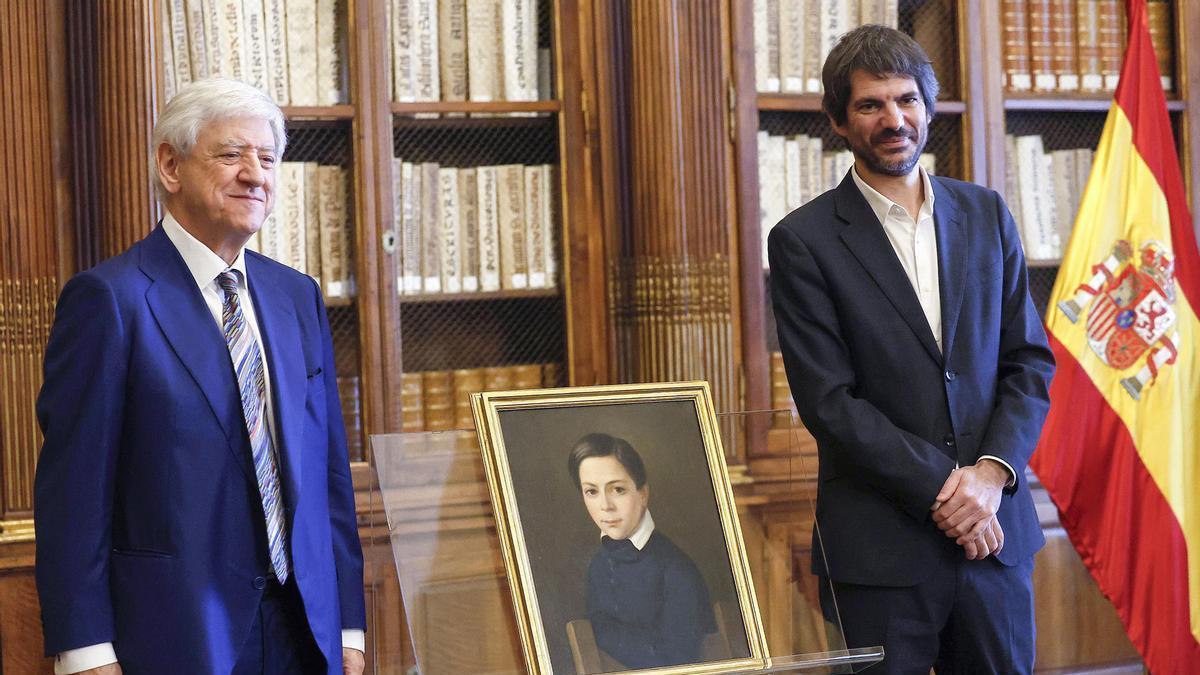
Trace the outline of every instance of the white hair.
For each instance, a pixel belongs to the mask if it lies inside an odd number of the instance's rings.
[[[182,157],[189,156],[203,127],[212,121],[241,117],[248,117],[268,122],[272,131],[277,157],[282,157],[287,141],[284,115],[278,105],[265,93],[239,80],[221,77],[213,77],[194,81],[182,87],[164,108],[155,125],[152,136],[150,166],[156,195],[161,202],[165,200],[167,192],[158,174],[157,150],[164,143],[168,144]]]

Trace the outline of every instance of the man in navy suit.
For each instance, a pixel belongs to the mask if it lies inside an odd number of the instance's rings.
[[[888,673],[1030,672],[1034,661],[1032,556],[1044,543],[1024,473],[1046,415],[1053,362],[1039,317],[1029,297],[1022,247],[1010,213],[995,191],[927,174],[918,164],[939,88],[926,55],[910,37],[887,27],[864,26],[845,35],[829,55],[823,69],[824,111],[854,154],[855,165],[839,186],[791,213],[771,231],[768,243],[774,308],[788,378],[801,418],[817,440],[820,460],[813,570],[832,584],[848,647],[883,645],[887,656],[875,669]],[[832,597],[822,597],[827,615],[833,616]]]
[[[283,114],[270,98],[244,83],[214,78],[187,85],[163,110],[153,136],[154,179],[165,213],[159,227],[129,250],[71,279],[61,293],[45,359],[45,382],[36,407],[45,439],[35,479],[36,571],[47,655],[56,657],[56,673],[362,673],[365,620],[362,559],[329,330],[319,287],[311,278],[243,248],[271,211],[277,167],[286,142]]]

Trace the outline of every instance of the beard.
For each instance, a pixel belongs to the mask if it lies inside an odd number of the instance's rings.
[[[849,140],[850,149],[857,159],[863,162],[872,172],[892,176],[907,176],[917,164],[927,142],[927,130],[909,127],[900,130],[886,130],[874,135],[865,143],[854,140]],[[876,150],[877,145],[899,137],[908,138],[912,144],[911,154],[905,155],[894,153],[885,154]]]

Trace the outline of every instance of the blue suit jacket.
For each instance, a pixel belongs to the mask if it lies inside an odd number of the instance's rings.
[[[126,673],[230,672],[254,619],[269,566],[264,523],[235,376],[224,339],[180,255],[160,227],[127,251],[68,281],[60,297],[45,359],[45,382],[36,407],[45,439],[35,478],[36,570],[47,655],[110,640]],[[311,629],[332,673],[341,673],[341,629],[365,627],[361,553],[329,331],[320,290],[309,277],[248,251],[247,272],[269,364],[286,513],[294,573]]]
[[[1048,386],[1054,368],[1041,321],[1029,297],[1023,253],[1011,215],[995,191],[951,179],[932,177],[943,330],[941,354],[911,284],[877,218],[848,174],[839,186],[788,215],[771,232],[768,245],[774,308],[786,371],[800,416],[817,441],[820,462],[817,510],[819,537],[814,535],[814,568],[818,573],[846,583],[901,586],[922,582],[945,547],[954,545],[931,521],[930,505],[956,464],[972,465],[985,453],[1004,459],[1017,471],[1017,485],[1006,490],[997,514],[1006,538],[998,560],[1008,566],[1028,559],[1044,542],[1028,488],[1022,478],[1048,409]]]

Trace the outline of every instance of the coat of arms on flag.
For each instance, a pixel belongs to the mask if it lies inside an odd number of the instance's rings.
[[[1157,378],[1160,368],[1173,364],[1177,356],[1178,331],[1167,335],[1175,326],[1177,317],[1172,307],[1175,301],[1174,257],[1163,243],[1151,240],[1142,245],[1135,263],[1133,246],[1126,240],[1118,240],[1107,259],[1092,267],[1093,278],[1078,287],[1073,297],[1057,303],[1059,310],[1073,323],[1078,321],[1083,311],[1089,308],[1086,325],[1088,342],[1094,353],[1107,365],[1118,370],[1130,368],[1149,350],[1142,368],[1136,375],[1122,379],[1121,383],[1131,398],[1139,399],[1142,389]]]

